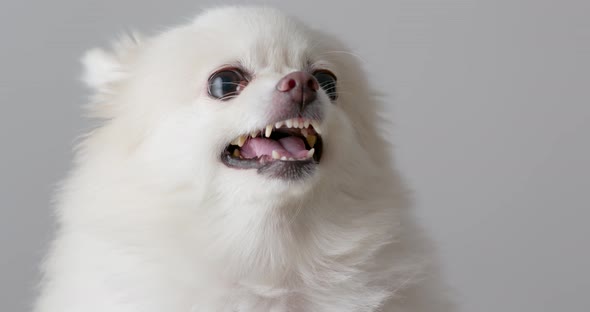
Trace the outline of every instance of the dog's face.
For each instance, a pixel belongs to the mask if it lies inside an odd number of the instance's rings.
[[[210,36],[210,56],[200,85],[201,93],[197,101],[215,117],[211,118],[225,125],[228,136],[220,140],[224,147],[217,151],[221,163],[230,174],[249,175],[248,170],[263,180],[272,180],[276,183],[288,183],[310,179],[316,172],[321,161],[323,144],[321,130],[327,108],[337,102],[337,78],[330,65],[314,56],[313,43],[301,27],[282,17],[273,16],[274,20],[257,16],[235,17],[225,13],[206,16],[197,22],[196,28]]]
[[[334,183],[353,178],[354,170],[370,160],[372,107],[364,82],[350,56],[330,40],[271,9],[226,8],[211,11],[198,18],[194,24],[173,30],[147,42],[110,57],[119,73],[104,85],[110,86],[112,107],[110,113],[113,123],[125,124],[132,129],[119,135],[139,140],[133,150],[134,158],[142,169],[158,177],[160,182],[171,188],[191,184],[217,194],[235,194],[243,197],[274,194],[277,199],[289,194],[304,194],[323,181]],[[104,60],[105,54],[94,52],[86,59],[90,69],[87,81],[101,83],[100,71],[110,68],[96,60],[100,55]]]

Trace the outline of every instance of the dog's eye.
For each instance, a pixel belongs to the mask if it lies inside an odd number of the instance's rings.
[[[319,70],[314,72],[313,76],[315,77],[318,82],[320,86],[327,94],[332,101],[337,100],[337,92],[336,87],[337,79],[335,75],[331,72],[327,70]]]
[[[238,95],[246,86],[248,82],[243,73],[237,69],[224,69],[213,74],[209,79],[209,85],[208,89],[209,95],[216,99],[227,100],[232,98]]]

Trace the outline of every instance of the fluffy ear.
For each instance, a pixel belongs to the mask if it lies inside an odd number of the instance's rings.
[[[111,53],[101,49],[93,49],[86,52],[82,59],[82,63],[84,67],[83,80],[88,86],[98,91],[107,91],[110,87],[126,78],[129,72],[129,68],[135,57],[140,46],[139,35],[132,33],[120,37],[113,45]]]

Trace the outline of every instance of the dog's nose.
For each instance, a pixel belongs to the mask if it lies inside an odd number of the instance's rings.
[[[300,105],[301,110],[316,99],[318,88],[319,90],[319,83],[311,74],[301,71],[289,73],[279,81],[276,87],[278,91],[289,96],[294,104]]]

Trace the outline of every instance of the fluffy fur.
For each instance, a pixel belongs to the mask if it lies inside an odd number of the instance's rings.
[[[406,192],[391,164],[388,148],[378,129],[377,101],[355,59],[339,42],[273,9],[228,7],[207,11],[190,24],[178,27],[145,41],[135,37],[122,39],[111,51],[91,50],[82,61],[86,67],[85,81],[96,91],[91,113],[102,120],[100,126],[86,136],[77,153],[76,164],[58,196],[57,213],[59,229],[44,267],[44,279],[35,312],[131,312],[368,311],[451,311],[438,286],[429,248],[411,217]],[[320,127],[325,146],[320,165],[312,175],[300,181],[273,180],[252,170],[229,169],[219,161],[219,152],[232,138],[267,124],[272,115],[270,93],[280,78],[292,71],[305,69],[309,64],[330,68],[338,77],[339,100],[332,104],[323,93],[319,98],[325,118]],[[241,95],[230,101],[220,102],[207,96],[207,78],[215,68],[238,61],[256,75]]]

